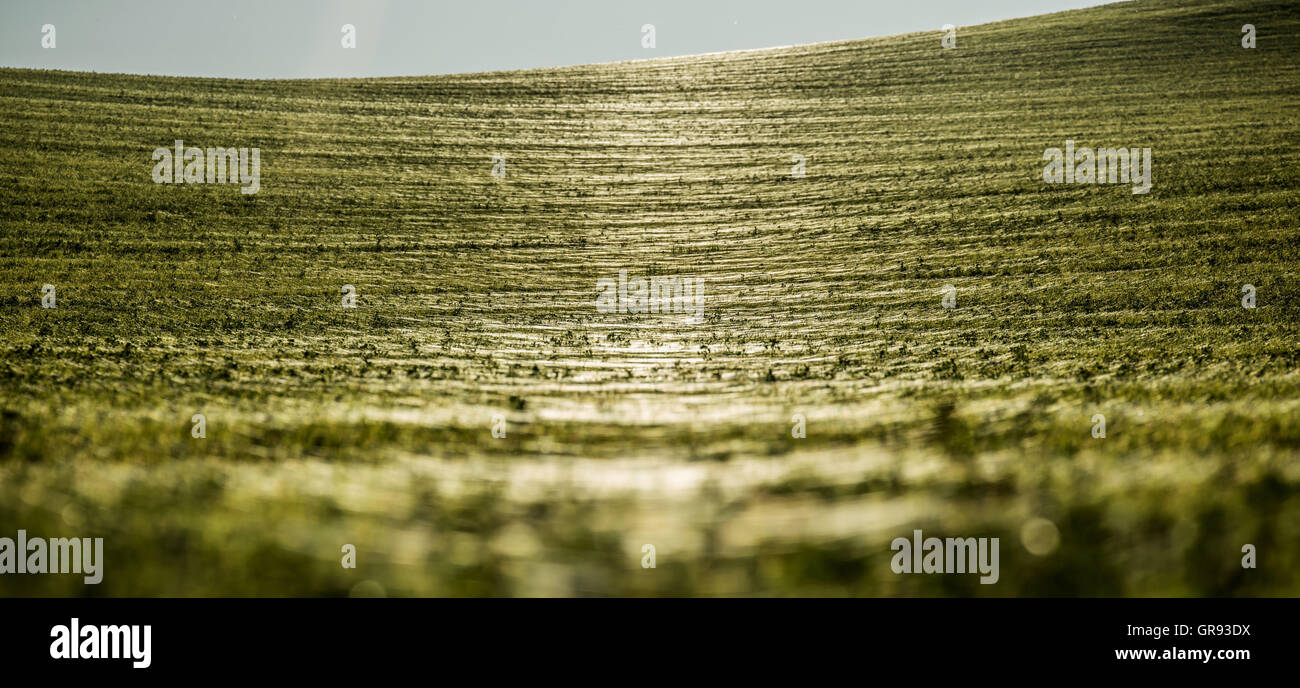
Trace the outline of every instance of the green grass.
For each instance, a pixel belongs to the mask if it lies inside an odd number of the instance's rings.
[[[523,72],[370,80],[236,81],[0,69],[0,535],[105,537],[104,583],[83,587],[78,576],[0,576],[1,595],[343,595],[380,586],[390,595],[1300,595],[1300,91],[1300,18],[1291,2],[1158,2],[1114,5],[959,29],[957,50],[941,50],[939,32],[779,49]],[[928,535],[1001,537],[1001,581],[984,587],[972,576],[894,576],[889,542],[919,527]],[[707,321],[697,325],[673,315],[602,315],[594,310],[595,282],[618,272],[704,277]],[[153,185],[150,151],[180,138],[190,145],[261,147],[261,192],[243,197],[234,185]],[[1133,196],[1128,185],[1044,185],[1042,152],[1065,143],[1153,148],[1153,190]],[[1057,526],[1059,547],[1034,555],[1021,543],[1024,524],[1037,517]],[[1241,24],[1258,26],[1258,49],[1240,48]],[[340,308],[341,285],[357,285],[359,308]],[[508,437],[491,437],[491,414],[509,415]],[[40,308],[42,284],[58,286],[58,308]],[[356,544],[358,568],[339,566],[341,544]],[[1240,567],[1242,544],[1258,547],[1258,569]],[[207,415],[207,439],[190,438],[190,417]],[[958,309],[940,308],[942,285],[956,285]],[[507,179],[490,176],[492,154],[507,155]],[[791,179],[791,155],[806,155],[808,177]],[[1245,283],[1257,285],[1258,309],[1240,307]],[[657,546],[657,569],[640,567],[644,543]],[[791,438],[793,413],[807,416],[807,438]],[[1107,415],[1107,438],[1090,436],[1094,413]]]

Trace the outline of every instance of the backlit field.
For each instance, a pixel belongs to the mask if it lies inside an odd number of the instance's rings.
[[[537,71],[373,80],[238,81],[0,69],[0,536],[104,537],[104,582],[86,587],[76,575],[0,575],[0,595],[1300,595],[1300,17],[1294,2],[1180,2],[1157,0],[960,28],[956,50],[941,49],[941,33]],[[229,184],[154,185],[150,152],[179,138],[196,147],[261,147],[261,190],[252,196]],[[1001,579],[892,573],[890,541],[919,528],[928,536],[1000,537]],[[1044,184],[1043,151],[1069,140],[1080,146],[1153,148],[1152,186]],[[596,280],[669,274],[705,280],[704,316],[597,313]],[[1241,48],[1243,23],[1258,26],[1258,48]],[[340,567],[342,544],[357,546],[357,569]],[[57,308],[41,308],[42,285],[56,285]],[[342,285],[356,285],[357,309],[341,307]],[[1240,566],[1245,543],[1257,546],[1258,568]],[[206,416],[206,439],[191,437],[193,414]],[[656,546],[656,568],[642,568],[642,545]],[[1245,284],[1257,288],[1257,309],[1241,307]],[[494,154],[506,156],[506,178],[491,176]],[[806,438],[792,438],[793,415],[806,417]],[[507,437],[493,438],[493,414],[506,417]],[[806,157],[806,178],[792,176],[792,155]],[[1106,416],[1106,438],[1093,438],[1094,414]],[[957,308],[941,307],[942,287],[951,284]]]

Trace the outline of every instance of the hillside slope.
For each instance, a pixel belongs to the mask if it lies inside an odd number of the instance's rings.
[[[243,81],[0,69],[0,532],[105,537],[105,582],[91,589],[70,576],[0,576],[0,594],[432,594],[436,595],[773,594],[1300,594],[1300,327],[1300,92],[1300,18],[1291,2],[1177,2],[1156,0],[960,28],[956,50],[941,49],[939,32],[788,48],[536,71],[379,80]],[[1002,538],[1000,583],[982,587],[975,577],[893,575],[889,542],[918,528],[928,535]],[[151,152],[178,139],[199,147],[261,147],[260,191],[245,196],[232,184],[153,184]],[[1066,144],[1153,149],[1152,186],[1044,184],[1044,150]],[[704,315],[598,313],[596,283],[619,275],[703,278]],[[357,545],[357,569],[338,566],[343,543]],[[1240,567],[1242,544],[1259,548],[1259,568]],[[1258,48],[1241,48],[1243,23],[1258,26]],[[41,308],[42,285],[56,285],[57,309]],[[341,286],[355,285],[357,309],[341,308]],[[656,569],[642,569],[642,545],[656,546]],[[193,413],[206,416],[206,438],[191,437]],[[1257,288],[1257,309],[1241,307],[1245,284]],[[943,286],[955,286],[956,309],[941,307]],[[806,438],[792,438],[793,415],[806,418]],[[1094,415],[1106,416],[1106,438],[1093,438]],[[493,414],[506,418],[506,437],[493,437]],[[504,155],[505,178],[493,177],[493,155]],[[792,175],[795,154],[806,158],[806,177]]]

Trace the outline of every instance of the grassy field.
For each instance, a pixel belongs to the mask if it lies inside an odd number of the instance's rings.
[[[942,50],[939,32],[767,50],[520,72],[363,80],[239,81],[0,69],[0,535],[104,537],[104,582],[86,587],[76,575],[0,575],[0,595],[1300,595],[1300,17],[1293,3],[1156,0],[959,28],[957,49]],[[964,575],[894,575],[889,542],[917,528],[929,536],[1000,537],[1001,575],[995,586]],[[261,192],[243,196],[236,185],[154,185],[150,152],[173,143],[262,148]],[[1043,183],[1043,151],[1071,139],[1081,146],[1152,147],[1153,189]],[[597,313],[595,284],[619,272],[704,278],[705,317]],[[1243,23],[1258,26],[1258,48],[1241,48]],[[1244,543],[1258,547],[1258,569],[1241,568]],[[341,307],[341,285],[356,285],[357,309]],[[357,568],[340,566],[342,544],[357,546]],[[57,309],[40,306],[45,283],[57,286]],[[207,416],[206,439],[190,436],[194,413]],[[1257,287],[1257,309],[1242,308],[1242,285]],[[642,568],[642,544],[656,546],[656,569]],[[793,414],[805,415],[807,438],[792,438]],[[943,285],[956,287],[956,309],[941,307]],[[492,155],[506,156],[506,178],[492,177]],[[493,414],[507,418],[507,437],[492,437]],[[792,176],[792,155],[806,156],[806,178]],[[1094,414],[1106,415],[1106,438],[1092,437]]]

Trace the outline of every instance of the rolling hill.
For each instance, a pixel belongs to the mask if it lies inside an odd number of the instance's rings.
[[[1300,595],[1300,195],[1300,18],[1291,2],[1155,0],[959,28],[951,51],[934,32],[835,43],[532,71],[366,80],[245,81],[0,69],[0,536],[104,537],[104,582],[86,587],[78,576],[0,576],[6,595]],[[919,529],[936,537],[999,537],[1001,579],[892,573],[890,541]],[[154,184],[152,153],[182,139],[186,146],[260,148],[258,193],[230,184]],[[1046,150],[1076,147],[1152,149],[1151,185],[1044,183]],[[625,278],[685,277],[704,285],[700,314],[599,312],[597,284]],[[343,544],[356,546],[356,569],[339,566]],[[1242,48],[1242,24],[1258,27],[1257,47]],[[1258,567],[1242,568],[1243,545],[1258,548]],[[42,308],[45,284],[54,286],[55,308]]]

